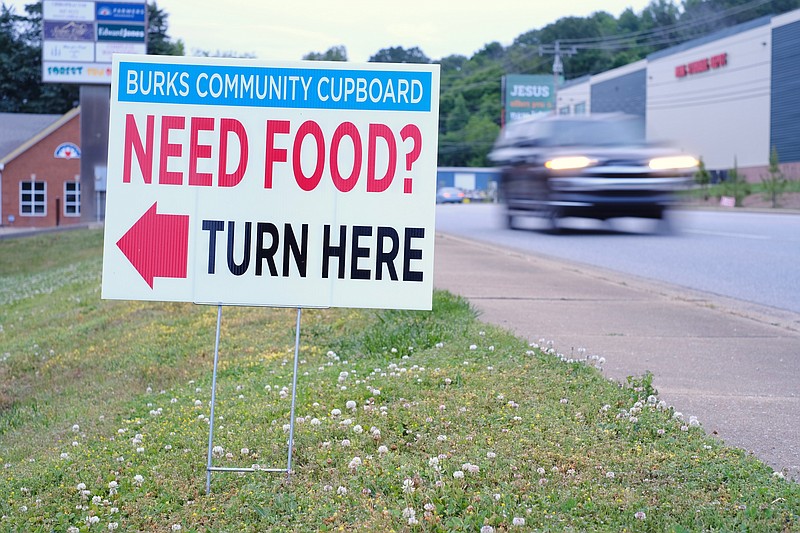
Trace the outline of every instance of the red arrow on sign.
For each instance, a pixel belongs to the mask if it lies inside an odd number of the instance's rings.
[[[156,201],[116,244],[152,289],[154,277],[175,278],[187,278],[189,215],[176,215],[158,214]]]

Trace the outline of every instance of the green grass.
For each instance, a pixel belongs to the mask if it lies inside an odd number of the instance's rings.
[[[633,378],[625,386],[608,381],[583,354],[562,355],[545,341],[534,346],[499,329],[480,323],[466,301],[445,292],[434,293],[434,311],[303,310],[293,473],[213,473],[211,496],[205,496],[209,404],[216,308],[184,304],[106,301],[99,299],[102,233],[82,230],[0,242],[0,531],[110,531],[218,531],[800,531],[800,487],[740,450],[725,446],[657,401],[648,376]],[[215,466],[285,468],[296,311],[290,309],[224,308],[214,444],[221,447]]]

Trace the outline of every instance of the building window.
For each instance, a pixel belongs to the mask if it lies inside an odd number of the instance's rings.
[[[559,114],[562,115],[569,115],[570,113],[570,107],[568,106],[564,106],[559,109]]]
[[[586,114],[586,102],[582,102],[574,105],[574,112],[577,116],[578,115]]]
[[[67,217],[79,217],[81,213],[80,206],[81,202],[80,183],[79,181],[69,181],[64,183],[64,215]]]
[[[20,216],[46,216],[46,182],[40,181],[24,181],[20,183]]]

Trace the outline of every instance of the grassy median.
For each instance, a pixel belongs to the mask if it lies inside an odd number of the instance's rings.
[[[800,531],[800,487],[755,459],[704,434],[701,422],[679,413],[659,400],[646,375],[619,385],[603,377],[599,359],[589,352],[561,353],[545,339],[530,343],[479,321],[466,301],[437,291],[432,313],[340,309],[303,311],[292,477],[261,469],[286,467],[296,310],[226,307],[223,312],[214,448],[214,466],[255,468],[255,473],[213,473],[210,497],[204,493],[216,308],[187,304],[105,301],[100,299],[102,232],[81,230],[0,241],[0,531],[481,531]]]

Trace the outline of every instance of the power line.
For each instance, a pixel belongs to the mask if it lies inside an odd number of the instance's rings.
[[[597,49],[614,50],[642,46],[648,46],[664,44],[669,44],[669,41],[675,42],[688,40],[688,38],[669,36],[674,32],[680,32],[685,33],[691,30],[733,15],[741,14],[771,2],[771,0],[751,0],[750,2],[729,8],[720,12],[665,26],[661,26],[648,30],[644,30],[611,36],[574,39],[559,39],[561,44],[573,46],[579,49]],[[706,33],[702,31],[698,33]]]

